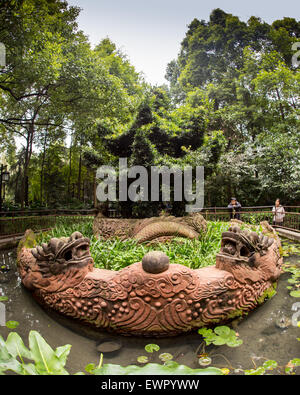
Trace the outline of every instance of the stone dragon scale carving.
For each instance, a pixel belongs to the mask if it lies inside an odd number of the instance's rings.
[[[253,309],[263,301],[280,275],[282,260],[279,252],[280,246],[279,238],[269,224],[264,224],[264,234],[259,235],[234,225],[223,233],[220,252],[216,255],[216,265],[194,270],[178,264],[170,264],[167,256],[160,252],[149,252],[141,262],[135,263],[117,272],[94,268],[93,261],[89,251],[89,240],[76,231],[70,238],[52,239],[49,243],[32,249],[20,246],[18,254],[18,267],[22,282],[33,294],[38,302],[64,315],[80,320],[84,323],[125,335],[156,336],[170,336],[180,334],[202,326],[228,321]]]
[[[94,233],[104,238],[117,237],[121,239],[132,238],[141,243],[146,242],[158,242],[165,241],[174,237],[180,237],[192,239],[198,238],[201,233],[205,233],[207,228],[206,222],[202,215],[198,213],[193,213],[184,217],[176,217],[168,215],[163,215],[159,217],[154,217],[141,220],[129,219],[119,219],[103,218],[101,215],[96,217],[93,225]]]

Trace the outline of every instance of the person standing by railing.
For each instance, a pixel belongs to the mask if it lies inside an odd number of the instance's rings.
[[[280,200],[278,197],[275,202],[275,206],[272,209],[272,213],[274,214],[273,219],[273,225],[282,226],[283,226],[284,216],[285,218],[285,212],[284,207],[280,204]]]
[[[240,213],[241,205],[234,196],[233,198],[232,196],[231,201],[228,206],[230,213],[230,219],[236,219],[240,220]]]

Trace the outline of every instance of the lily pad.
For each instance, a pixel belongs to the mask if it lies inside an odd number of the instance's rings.
[[[8,297],[6,296],[0,296],[0,302],[7,301],[8,299]]]
[[[240,339],[238,339],[237,335],[234,330],[233,330],[226,326],[218,326],[213,331],[210,329],[202,328],[198,330],[198,333],[202,335],[207,346],[208,345],[212,344],[217,345],[226,345],[230,347],[235,347],[239,346],[244,342]]]
[[[19,322],[15,321],[7,321],[6,323],[6,327],[10,329],[14,329],[18,327],[19,326]]]
[[[277,368],[278,364],[276,361],[272,360],[268,360],[263,363],[263,368],[266,370],[272,370]]]
[[[299,298],[300,296],[300,290],[294,290],[296,291],[291,291],[290,294],[293,298],[294,297]]]
[[[206,356],[204,357],[200,357],[198,361],[199,361],[199,365],[204,367],[208,366],[212,363],[212,359],[210,357]]]
[[[137,362],[144,364],[149,362],[149,360],[147,356],[140,356],[137,358]]]
[[[145,346],[145,350],[149,353],[153,353],[155,351],[159,351],[160,349],[160,347],[156,344],[149,344]]]
[[[159,355],[159,359],[164,362],[171,361],[173,359],[173,355],[169,353],[163,353]]]

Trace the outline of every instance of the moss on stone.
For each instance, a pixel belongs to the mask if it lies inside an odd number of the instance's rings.
[[[273,283],[269,288],[265,290],[261,296],[257,299],[257,304],[259,305],[263,304],[266,299],[271,299],[276,293],[277,283]],[[226,315],[226,320],[232,320],[239,317],[243,317],[247,315],[248,315],[249,311],[241,309],[238,309]]]
[[[279,252],[281,258],[282,257],[284,256],[284,252],[282,246],[281,245],[277,248],[279,248]]]
[[[257,299],[258,304],[262,304],[267,299],[271,299],[276,293],[277,283],[273,283],[269,288],[265,290],[258,300]]]
[[[36,237],[35,233],[31,230],[29,229],[28,231],[27,229],[23,237],[20,241],[17,248],[17,254],[19,255],[20,252],[23,247],[28,248],[33,248],[37,245],[36,241]]]
[[[231,320],[235,318],[244,316],[248,314],[248,312],[242,309],[238,309],[230,313],[226,316],[226,320],[227,319]]]

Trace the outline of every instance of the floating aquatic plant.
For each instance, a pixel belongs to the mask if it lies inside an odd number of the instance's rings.
[[[235,331],[231,329],[227,326],[217,326],[214,330],[205,328],[198,329],[198,333],[203,336],[206,345],[214,344],[215,345],[226,345],[230,347],[237,347],[239,346],[244,342],[240,339],[239,339]]]

